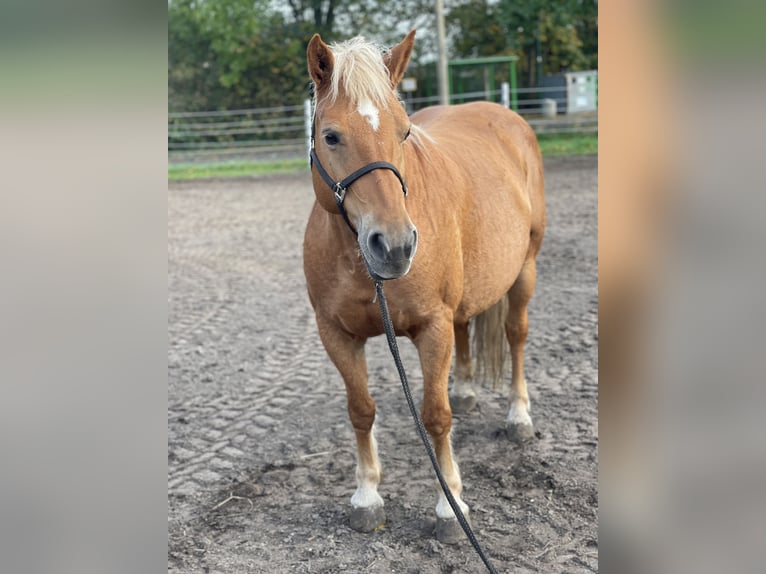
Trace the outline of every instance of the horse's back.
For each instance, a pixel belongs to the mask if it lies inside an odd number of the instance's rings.
[[[484,144],[491,145],[496,142],[508,151],[514,149],[523,154],[527,150],[532,151],[538,148],[534,132],[527,122],[517,113],[498,104],[482,101],[465,104],[446,106],[433,106],[416,112],[411,116],[412,121],[424,129],[435,141],[439,142],[444,153],[450,153],[449,142],[459,143],[474,140],[480,141]],[[532,158],[528,155],[527,160]]]
[[[435,106],[413,114],[412,121],[429,135],[440,161],[423,162],[422,169],[454,188],[449,192],[432,189],[434,193],[449,193],[463,204],[460,228],[464,269],[463,313],[471,315],[498,300],[514,281],[525,261],[538,253],[545,225],[545,209],[542,159],[534,132],[522,117],[502,106],[487,102],[477,102],[452,106]]]
[[[531,214],[531,228],[542,233],[545,223],[544,183],[542,158],[534,131],[519,114],[498,104],[487,102],[474,102],[469,104],[428,107],[412,115],[412,121],[425,130],[451,164],[467,172],[469,180],[481,182],[490,179],[494,181],[509,179],[512,187],[517,187],[528,198]]]

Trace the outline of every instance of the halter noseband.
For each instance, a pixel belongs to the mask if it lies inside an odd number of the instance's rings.
[[[319,174],[333,192],[337,207],[344,220],[353,233],[357,236],[357,232],[351,223],[344,206],[345,199],[349,186],[358,179],[369,172],[379,169],[386,169],[392,171],[396,176],[400,182],[405,197],[407,196],[408,190],[405,181],[396,167],[388,162],[380,161],[370,163],[360,168],[345,178],[336,183],[321,164],[315,151],[315,122],[312,122],[311,144],[310,157],[310,166],[316,166]]]

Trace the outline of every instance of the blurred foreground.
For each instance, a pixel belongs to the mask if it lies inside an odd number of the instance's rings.
[[[764,77],[754,74],[755,54],[712,50],[711,43],[730,47],[749,40],[746,27],[725,32],[709,23],[748,19],[744,12],[733,18],[735,8],[708,3],[683,10],[678,4],[660,7],[617,0],[601,8],[601,106],[599,204],[601,566],[608,572],[716,572],[753,571],[760,561],[758,543],[766,538],[763,487],[766,477],[766,446],[762,413],[765,393],[760,365],[764,344],[762,320],[766,312],[761,287],[764,279],[763,184],[756,172],[764,124]],[[716,31],[703,38],[696,35],[700,30]]]

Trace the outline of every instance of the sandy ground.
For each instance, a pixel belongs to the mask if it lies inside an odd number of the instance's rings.
[[[301,259],[303,230],[314,198],[307,173],[290,175],[170,184],[168,207],[169,350],[168,361],[168,571],[175,573],[309,573],[330,572],[411,573],[478,572],[486,571],[467,541],[450,547],[433,538],[436,496],[432,471],[409,415],[394,366],[382,336],[368,343],[370,387],[378,406],[377,434],[384,477],[380,492],[386,502],[387,526],[367,535],[355,532],[347,524],[348,501],[354,490],[355,446],[347,416],[343,383],[321,347],[305,289]],[[538,288],[530,305],[526,368],[537,437],[523,447],[508,442],[504,429],[508,391],[481,390],[479,408],[455,419],[453,441],[476,534],[500,572],[594,572],[598,570],[597,267],[597,158],[590,156],[546,159],[548,227],[538,262]],[[420,396],[423,382],[413,345],[399,339],[415,397]]]

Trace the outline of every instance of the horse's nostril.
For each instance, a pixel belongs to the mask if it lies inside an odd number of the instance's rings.
[[[384,259],[390,252],[390,248],[383,234],[379,232],[371,232],[368,238],[368,245],[373,255],[380,259]]]
[[[393,236],[393,244],[388,241],[392,238],[379,231],[372,231],[367,235],[366,244],[370,255],[378,261],[387,263],[395,261],[400,261],[404,259],[411,260],[417,247],[417,233],[414,229],[404,236]]]
[[[406,258],[408,259],[412,258],[415,249],[417,245],[417,230],[413,228],[409,241],[406,242],[404,246],[404,253]]]

